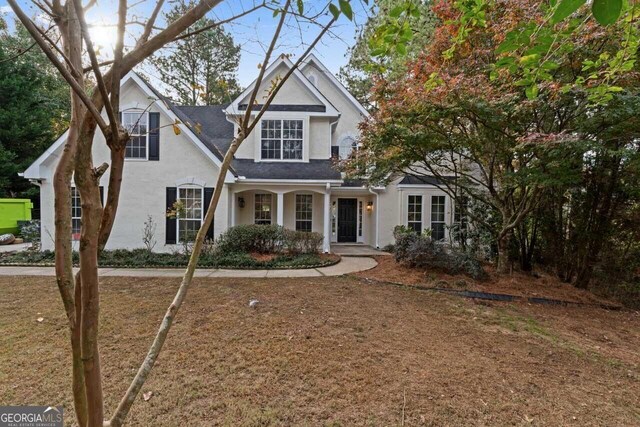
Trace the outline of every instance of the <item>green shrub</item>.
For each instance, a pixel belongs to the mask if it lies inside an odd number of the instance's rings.
[[[394,251],[396,261],[404,264],[410,267],[422,269],[435,268],[453,274],[465,273],[474,278],[479,279],[485,277],[485,273],[480,262],[474,257],[444,242],[433,241],[430,236],[396,228],[394,231],[394,236],[396,240]]]
[[[252,252],[263,253],[274,253],[280,250],[283,242],[284,228],[277,225],[240,225],[230,228],[219,237],[217,243],[217,250],[222,253],[239,253],[243,252],[248,253]]]
[[[283,243],[282,248],[287,252],[293,254],[301,254],[318,253],[322,247],[323,237],[320,233],[298,231],[285,229],[283,233]]]
[[[231,228],[221,235],[218,239],[216,246],[216,253],[250,253],[254,252],[261,253],[289,253],[293,254],[308,253],[315,253],[319,252],[322,244],[323,238],[321,234],[313,232],[304,232],[285,229],[284,227],[276,225],[239,225]]]

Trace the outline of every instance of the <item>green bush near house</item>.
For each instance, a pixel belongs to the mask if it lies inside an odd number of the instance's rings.
[[[215,250],[220,253],[234,253],[289,254],[302,254],[319,253],[322,245],[323,237],[320,233],[290,230],[278,225],[251,225],[239,225],[231,228],[221,235],[216,242]]]
[[[481,263],[473,256],[447,243],[433,240],[429,234],[419,234],[405,227],[399,226],[394,229],[395,244],[394,249],[394,253],[396,261],[413,268],[426,269],[432,268],[444,271],[451,274],[455,274],[464,273],[476,279],[483,279],[486,275]]]
[[[323,238],[322,234],[289,230],[277,225],[240,225],[231,228],[221,235],[215,243],[211,242],[206,244],[199,259],[198,268],[258,269],[310,268],[330,265],[337,262],[338,258],[320,255]],[[189,258],[188,251],[169,253],[155,253],[146,248],[130,250],[121,249],[102,251],[98,262],[101,267],[158,268],[177,268],[187,266]],[[0,254],[0,264],[52,265],[55,261],[54,253],[50,251],[30,251],[7,254]],[[74,251],[73,256],[74,265],[79,262],[78,254]],[[268,256],[251,256],[255,253]]]
[[[323,256],[319,254],[298,254],[294,255],[280,254],[269,259],[261,260],[256,259],[247,253],[233,252],[222,254],[214,254],[208,252],[202,254],[198,264],[200,268],[258,269],[310,268],[334,264],[338,259]],[[119,250],[105,251],[100,255],[99,263],[100,267],[146,268],[177,268],[186,267],[188,260],[188,256],[180,253],[151,253],[145,249],[136,249],[132,250]],[[26,251],[9,254],[0,254],[0,264],[35,265],[54,265],[55,259],[53,251]],[[73,256],[74,266],[79,262],[78,253],[74,251]]]

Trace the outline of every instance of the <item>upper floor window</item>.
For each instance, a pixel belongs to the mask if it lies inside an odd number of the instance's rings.
[[[122,112],[122,121],[123,125],[128,131],[130,135],[130,139],[127,143],[125,150],[125,158],[134,159],[148,159],[148,152],[147,148],[148,144],[148,114],[144,112]]]
[[[262,120],[261,133],[261,158],[275,160],[301,160],[303,148],[303,120]]]
[[[358,148],[356,140],[352,137],[345,137],[340,141],[339,146],[339,158],[342,160],[348,159],[352,152]]]

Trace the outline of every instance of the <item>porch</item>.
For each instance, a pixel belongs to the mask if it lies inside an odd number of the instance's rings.
[[[235,184],[229,188],[229,226],[245,224],[276,224],[292,230],[317,232],[323,235],[323,252],[331,252],[333,244],[340,243],[350,244],[362,248],[376,245],[376,217],[374,210],[377,196],[363,189],[356,191],[333,187],[328,183],[315,184],[281,185],[272,184],[268,185]],[[374,248],[368,248],[373,252],[379,253]]]

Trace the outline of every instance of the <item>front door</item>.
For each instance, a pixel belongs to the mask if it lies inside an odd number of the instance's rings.
[[[357,199],[351,199],[338,198],[338,242],[357,242]]]

